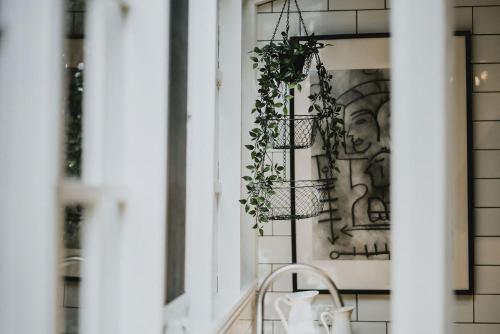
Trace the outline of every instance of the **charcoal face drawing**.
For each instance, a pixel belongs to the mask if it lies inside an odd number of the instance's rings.
[[[338,104],[342,106],[345,133],[337,164],[338,171],[334,173],[330,170],[325,153],[321,148],[321,140],[318,140],[312,149],[313,177],[320,179],[334,178],[334,188],[330,191],[324,211],[314,223],[313,232],[314,243],[313,254],[316,259],[363,260],[390,260],[390,226],[391,222],[390,199],[390,69],[354,69],[330,71],[333,76],[333,90]],[[313,76],[311,83],[311,90],[318,89]]]

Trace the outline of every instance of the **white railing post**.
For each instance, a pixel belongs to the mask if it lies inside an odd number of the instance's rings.
[[[213,242],[214,234],[215,198],[215,124],[216,78],[217,24],[217,0],[189,0],[188,56],[188,95],[187,110],[188,114],[187,129],[186,213],[186,292],[189,297],[189,333],[204,333],[210,325],[213,313],[214,277],[214,246]]]
[[[217,216],[218,222],[217,238],[218,258],[218,279],[219,293],[223,296],[232,295],[239,298],[241,280],[240,265],[241,254],[240,249],[240,204],[236,199],[240,197],[241,163],[241,121],[242,43],[242,1],[219,0],[219,57],[218,61],[219,67],[218,121],[219,125],[218,142],[218,175],[221,191],[219,195]]]
[[[86,261],[83,267],[80,329],[83,334],[100,333],[161,333],[163,325],[164,268],[165,260],[167,125],[167,87],[168,1],[158,0],[151,1],[131,0],[124,1],[105,0],[88,2],[86,26],[86,65],[83,136],[84,140],[82,181],[86,187],[100,189],[99,197],[90,207],[83,235],[83,251]]]
[[[448,88],[448,43],[452,36],[448,24],[448,0],[399,0],[393,2],[391,21],[393,34],[391,53],[393,75],[392,104],[393,116],[391,121],[393,149],[392,172],[393,247],[392,276],[392,308],[393,334],[449,333],[449,301],[451,294],[448,273],[449,261],[446,204],[446,179]]]
[[[61,106],[62,38],[62,5],[60,0],[41,0],[37,1],[18,0],[0,2],[0,225],[0,333],[29,333],[52,334],[56,332],[56,305],[58,228],[57,186],[59,169],[59,143]]]

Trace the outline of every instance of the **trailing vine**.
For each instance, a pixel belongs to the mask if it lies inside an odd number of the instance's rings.
[[[289,39],[287,32],[282,32],[282,42],[273,41],[261,48],[255,47],[250,58],[253,62],[253,67],[259,71],[258,86],[258,95],[251,113],[255,115],[255,126],[250,132],[251,144],[245,146],[250,152],[252,163],[246,166],[250,175],[242,177],[246,182],[247,198],[239,200],[244,206],[246,212],[255,218],[254,229],[258,229],[259,233],[263,235],[263,224],[268,222],[271,209],[270,197],[276,193],[273,189],[275,184],[283,182],[286,175],[285,166],[273,162],[267,152],[272,146],[272,142],[280,136],[278,122],[289,117],[289,104],[293,97],[290,93],[291,89],[302,90],[301,82],[306,79],[312,61],[315,60],[319,83],[319,91],[310,93],[309,97],[311,104],[308,111],[316,114],[319,125],[319,131],[323,141],[323,148],[327,153],[331,170],[334,171],[340,136],[342,135],[342,122],[335,104],[335,99],[331,94],[332,87],[329,81],[333,78],[326,70],[319,57],[319,50],[325,47],[324,43],[320,43],[312,36],[302,43],[297,39]]]
[[[317,111],[319,126],[319,132],[323,142],[322,148],[325,152],[327,156],[331,173],[330,177],[334,179],[334,174],[338,169],[335,164],[338,153],[339,145],[344,134],[343,122],[339,106],[336,105],[336,100],[333,96],[331,82],[333,76],[329,74],[321,60],[318,53],[315,54],[316,62],[316,68],[318,75],[319,91],[311,93],[308,97],[311,102],[311,106],[309,108],[309,112]]]

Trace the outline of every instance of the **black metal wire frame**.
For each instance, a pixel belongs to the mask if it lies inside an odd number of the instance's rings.
[[[285,117],[278,119],[273,119],[269,120],[277,124],[279,135],[277,138],[272,138],[271,144],[274,149],[303,149],[311,147],[315,143],[316,132],[318,128],[318,118],[314,115],[297,115],[293,116]],[[293,130],[293,136],[291,135]],[[292,141],[292,136],[293,138],[293,144]]]
[[[285,0],[282,7],[278,20],[274,29],[273,34],[271,39],[271,43],[275,40],[276,34],[280,24],[283,14],[286,13],[286,19],[285,32],[288,37],[289,29],[290,9],[292,1],[294,2],[297,9],[297,11],[299,15],[299,25],[301,25],[304,30],[305,37],[309,37],[309,34],[306,26],[302,16],[302,13],[298,4],[297,0]],[[285,8],[286,8],[286,12],[285,13]]]
[[[271,204],[271,211],[268,218],[271,220],[296,220],[309,218],[317,216],[322,212],[328,193],[333,188],[333,181],[325,180],[296,180],[292,181],[285,181],[279,185],[273,187],[274,194],[268,198]],[[294,202],[293,206],[290,204]]]

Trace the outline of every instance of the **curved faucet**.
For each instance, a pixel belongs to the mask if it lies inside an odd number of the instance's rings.
[[[296,273],[303,272],[313,273],[325,283],[331,295],[333,303],[339,308],[344,306],[342,299],[334,282],[324,271],[314,266],[303,264],[291,264],[280,268],[269,275],[268,275],[259,288],[256,306],[256,334],[263,334],[263,321],[264,301],[264,297],[272,282],[285,273],[292,271]]]

